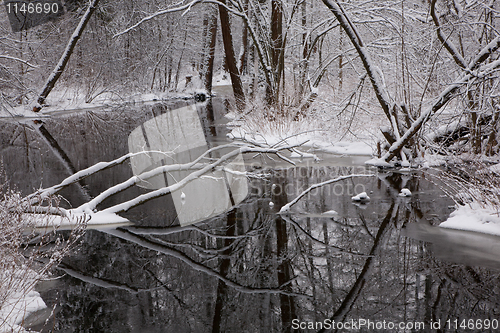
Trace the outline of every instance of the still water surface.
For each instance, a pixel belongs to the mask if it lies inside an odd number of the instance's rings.
[[[258,156],[249,154],[232,160],[232,166],[223,172],[214,172],[179,192],[147,202],[123,214],[133,225],[88,230],[81,245],[54,273],[61,278],[40,284],[39,289],[49,308],[32,327],[43,332],[321,332],[321,325],[314,324],[314,329],[299,329],[299,322],[356,322],[362,319],[378,322],[406,323],[408,329],[379,330],[391,332],[431,332],[431,322],[441,324],[441,331],[464,331],[454,327],[456,319],[500,319],[500,240],[496,237],[441,229],[435,226],[448,217],[454,203],[434,184],[436,177],[426,172],[384,172],[364,167],[364,157],[343,157],[320,154],[322,161],[296,160],[296,167],[273,156]],[[224,101],[215,99],[212,105],[198,105],[180,113],[172,110],[187,106],[186,102],[121,107],[111,110],[52,116],[41,124],[2,122],[1,140],[3,161],[11,182],[26,194],[41,186],[54,185],[72,173],[104,160],[111,160],[141,147],[160,149],[163,144],[178,141],[175,155],[164,156],[154,155],[106,170],[60,193],[68,200],[63,205],[76,207],[105,189],[153,166],[191,160],[208,149],[225,142]],[[163,186],[189,173],[159,175],[103,202],[102,209]],[[333,178],[360,172],[366,177],[350,178],[315,189],[298,201],[287,215],[277,214],[281,207],[311,185]],[[365,190],[372,199],[367,203],[355,204],[350,197]],[[183,137],[190,145],[167,134],[183,128],[184,124],[191,124]],[[398,197],[399,190],[406,187],[414,194],[410,197]],[[257,175],[248,179],[239,174],[246,169]],[[168,124],[178,124],[167,131],[160,130]],[[353,331],[374,332],[365,326]],[[45,322],[53,307],[55,313]],[[417,329],[416,322],[425,324]],[[476,331],[496,331],[484,328]]]

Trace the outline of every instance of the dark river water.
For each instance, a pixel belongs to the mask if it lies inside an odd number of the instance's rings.
[[[363,163],[368,157],[341,157],[318,153],[322,161],[297,158],[295,167],[274,156],[249,153],[234,159],[228,170],[214,171],[176,192],[144,203],[120,215],[130,220],[132,225],[87,230],[80,245],[54,272],[54,279],[39,284],[38,289],[49,308],[26,325],[41,332],[322,332],[496,332],[500,321],[500,241],[498,237],[437,228],[453,210],[454,203],[436,185],[436,171],[412,172],[382,171],[365,167]],[[64,190],[62,206],[75,208],[110,187],[128,179],[136,173],[170,163],[168,159],[186,163],[208,149],[226,141],[225,110],[223,101],[216,99],[212,103],[176,110],[189,104],[184,101],[161,104],[130,105],[108,110],[53,115],[37,125],[30,120],[1,122],[1,144],[3,165],[12,185],[25,194],[56,184],[73,173],[101,161],[109,161],[144,146],[153,151],[169,141],[174,155],[152,155],[102,171]],[[97,209],[104,209],[164,186],[190,173],[162,173],[105,200]],[[349,174],[363,174],[314,189],[294,204],[288,214],[278,214],[280,208],[313,184]],[[350,197],[365,191],[372,199],[365,203],[354,203]],[[408,188],[413,196],[403,197],[398,195],[402,188]],[[254,174],[248,179],[240,173],[246,170]]]

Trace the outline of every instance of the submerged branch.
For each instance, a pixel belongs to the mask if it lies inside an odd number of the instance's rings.
[[[312,190],[319,187],[343,180],[355,177],[369,177],[374,176],[376,175],[364,174],[354,174],[352,175],[342,176],[332,179],[319,183],[312,185],[301,193],[294,199],[285,205],[280,208],[279,214],[285,214],[289,213],[291,206],[292,206],[296,203],[304,196]]]

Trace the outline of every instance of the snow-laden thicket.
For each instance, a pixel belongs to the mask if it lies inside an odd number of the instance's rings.
[[[19,193],[9,189],[4,183],[1,187],[0,208],[0,332],[25,332],[25,329],[21,326],[30,315],[45,308],[46,305],[35,288],[37,282],[49,277],[50,269],[72,250],[85,229],[84,221],[81,220],[73,225],[73,230],[68,239],[64,239],[49,232],[44,234],[34,232],[37,221],[27,214],[25,202]],[[46,205],[57,211],[57,198],[48,195],[44,201]]]
[[[441,227],[462,230],[478,232],[500,236],[500,164],[476,159],[472,159],[461,164],[455,164],[439,175],[438,179],[444,182],[445,186],[443,188],[456,203],[456,209],[445,222],[440,224]]]

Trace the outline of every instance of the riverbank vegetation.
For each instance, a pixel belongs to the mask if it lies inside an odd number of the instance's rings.
[[[55,228],[44,230],[37,230],[37,221],[27,214],[26,201],[19,192],[11,189],[3,176],[0,191],[0,289],[0,332],[26,332],[24,325],[28,322],[29,316],[46,308],[46,305],[35,288],[37,283],[50,277],[51,268],[60,263],[62,259],[74,250],[85,230],[85,224],[83,220],[77,221],[73,225],[72,230],[66,238],[59,234],[55,234]],[[57,197],[51,196],[43,201],[53,210],[57,210]],[[44,212],[38,212],[43,216],[48,217]]]

